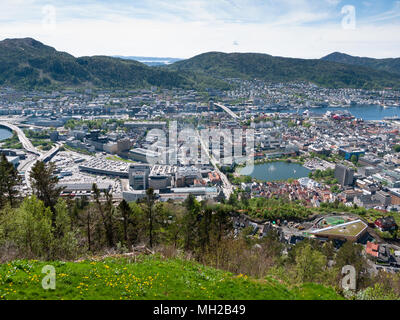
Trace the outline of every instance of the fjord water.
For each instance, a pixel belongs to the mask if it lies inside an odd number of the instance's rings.
[[[12,137],[12,132],[9,130],[2,128],[0,128],[0,141],[6,140],[7,139],[11,137]]]
[[[347,111],[357,118],[365,120],[382,120],[386,117],[400,116],[400,107],[389,107],[385,108],[381,106],[377,105],[357,105],[350,107],[327,107],[307,108],[303,108],[298,111],[300,113],[305,112],[303,111],[308,110],[312,113],[319,114],[324,114],[328,111],[334,112],[343,111]],[[296,113],[297,109],[292,110],[288,111],[283,109],[282,112],[287,113]]]
[[[264,181],[268,182],[273,181],[293,179],[297,179],[308,176],[310,170],[297,163],[277,162],[258,164],[254,166],[254,171],[252,166],[247,166],[239,170],[239,174],[243,175],[247,175],[258,180]]]

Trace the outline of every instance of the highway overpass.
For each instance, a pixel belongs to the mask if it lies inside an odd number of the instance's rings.
[[[54,156],[54,155],[58,153],[60,148],[63,144],[57,144],[57,145],[52,148],[52,149],[45,153],[40,155],[37,159],[33,159],[33,160],[26,164],[25,171],[25,179],[26,185],[30,191],[32,189],[30,179],[30,175],[32,168],[38,160],[39,161],[47,162],[50,161]]]

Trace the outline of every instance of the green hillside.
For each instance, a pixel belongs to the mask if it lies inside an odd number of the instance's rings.
[[[189,87],[193,85],[192,81],[174,72],[149,67],[136,61],[101,56],[76,58],[67,53],[60,52],[31,38],[23,39],[7,39],[0,42],[0,85],[14,86],[27,89],[53,86],[68,87],[80,86],[111,87],[143,87],[153,85],[164,87]]]
[[[19,299],[42,299],[57,300],[61,299],[72,300],[79,299],[114,300],[166,300],[170,299],[187,300],[300,300],[306,299],[315,300],[331,300],[342,299],[333,289],[313,284],[307,284],[293,288],[287,288],[284,284],[269,278],[261,280],[250,279],[242,275],[236,275],[204,266],[191,261],[176,259],[165,259],[155,256],[139,256],[135,262],[126,258],[108,258],[104,260],[97,260],[78,262],[44,262],[20,260],[0,265],[0,299],[12,300]],[[46,290],[41,287],[42,280],[45,275],[41,273],[42,267],[48,264],[54,266],[56,270],[56,290]]]
[[[335,87],[369,88],[392,87],[400,88],[400,75],[376,70],[362,66],[354,66],[341,63],[319,60],[298,59],[278,57],[271,56],[266,54],[248,53],[233,53],[229,54],[218,52],[212,52],[203,54],[187,60],[179,61],[167,67],[172,70],[182,71],[186,70],[206,75],[226,78],[257,79],[280,82],[301,81],[311,82],[322,86]]]
[[[266,54],[246,53],[235,53],[229,54],[217,52],[207,53],[163,67],[150,67],[137,61],[103,56],[83,57],[77,58],[67,53],[58,51],[31,38],[22,39],[7,39],[0,42],[0,85],[28,89],[84,87],[109,88],[142,88],[152,86],[156,86],[164,88],[181,88],[202,90],[207,88],[226,89],[231,88],[223,78],[257,79],[278,82],[286,82],[299,81],[310,82],[327,87],[378,88],[389,87],[400,88],[400,74],[390,73],[396,70],[389,67],[378,69],[369,64],[359,65],[353,65],[340,62],[324,61],[329,59],[312,60],[275,57]]]
[[[322,58],[322,60],[327,61],[335,62],[352,65],[357,65],[393,73],[400,74],[400,58],[375,59],[373,58],[352,56],[342,53],[336,52]]]

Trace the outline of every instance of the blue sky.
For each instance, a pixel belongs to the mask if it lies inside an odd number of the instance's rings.
[[[386,57],[400,57],[400,1],[384,0],[379,1],[369,0],[181,0],[79,0],[60,1],[56,0],[0,0],[0,38],[32,37],[47,44],[77,56],[101,54],[112,55],[166,56],[186,58],[208,51],[241,52],[260,52],[275,55],[308,58],[319,58],[334,51],[339,51],[355,55],[381,58]]]

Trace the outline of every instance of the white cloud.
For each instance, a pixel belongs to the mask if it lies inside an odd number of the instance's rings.
[[[357,26],[357,30],[342,30],[340,8],[334,8],[341,2],[334,0],[216,0],[212,1],[198,0],[180,0],[170,1],[154,0],[140,3],[132,1],[128,4],[115,3],[106,5],[95,1],[87,1],[79,7],[76,0],[63,5],[53,0],[57,10],[57,21],[55,30],[42,28],[41,8],[45,1],[27,1],[27,10],[32,12],[18,13],[20,17],[6,23],[1,22],[7,15],[0,13],[0,38],[13,37],[33,37],[60,50],[69,52],[76,56],[101,54],[114,55],[169,56],[185,58],[208,51],[243,52],[261,52],[275,55],[310,58],[319,58],[334,51],[341,51],[351,54],[380,57],[399,56],[400,48],[400,26],[394,23],[377,26],[365,23]],[[9,9],[14,13],[15,5],[11,1],[6,1]]]
[[[372,24],[376,24],[376,23],[392,21],[396,19],[400,18],[400,1],[395,1],[392,8],[391,9],[381,13],[372,15],[369,17],[365,19],[365,23]]]

